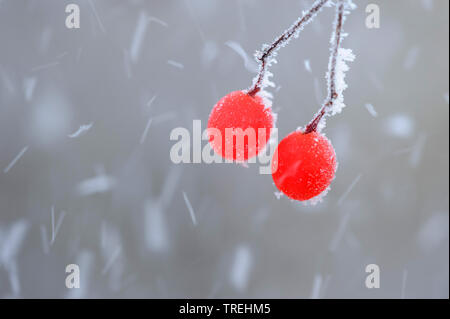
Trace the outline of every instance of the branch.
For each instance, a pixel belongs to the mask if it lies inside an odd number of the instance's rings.
[[[312,21],[312,20],[322,8],[326,4],[330,1],[328,0],[317,0],[308,11],[304,13],[302,17],[297,20],[294,24],[275,40],[271,45],[263,47],[263,51],[258,53],[256,57],[260,64],[259,68],[259,72],[253,83],[252,87],[246,92],[251,96],[253,96],[261,90],[264,86],[264,79],[267,69],[270,64],[270,60],[282,46],[286,45],[290,41],[293,36],[297,37],[299,33],[303,28],[307,24]]]
[[[331,51],[328,69],[328,79],[327,83],[328,89],[328,95],[324,102],[322,107],[315,117],[307,126],[304,133],[307,134],[317,130],[318,125],[323,117],[335,103],[339,96],[336,89],[337,83],[336,79],[339,54],[340,47],[342,38],[342,29],[344,21],[344,4],[345,0],[338,0],[336,7],[335,29],[333,32],[332,39],[333,45]]]

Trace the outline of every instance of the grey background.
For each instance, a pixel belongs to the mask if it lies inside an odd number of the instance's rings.
[[[367,1],[356,1],[359,8],[350,15],[344,29],[349,33],[342,46],[353,49],[357,58],[347,75],[346,109],[329,121],[325,131],[335,147],[340,165],[331,189],[323,202],[311,207],[276,196],[271,176],[258,174],[257,164],[246,168],[232,164],[173,164],[169,159],[171,129],[178,127],[192,128],[192,119],[201,119],[204,129],[210,110],[218,99],[229,92],[249,87],[254,74],[245,68],[242,58],[224,43],[235,40],[249,55],[289,26],[312,1],[201,0],[145,1],[96,0],[92,1],[0,0],[0,269],[0,297],[60,297],[217,298],[222,297],[321,298],[449,298],[449,210],[448,1],[375,1],[381,8],[381,29],[366,29],[365,22]],[[327,7],[305,31],[278,54],[279,63],[272,68],[278,88],[273,91],[280,138],[312,119],[324,94],[329,39],[333,10]],[[157,18],[167,23],[149,22],[138,54],[133,61],[130,51],[140,14]],[[78,3],[81,10],[81,29],[71,31],[64,26],[67,3]],[[364,285],[366,265],[376,263],[381,269],[381,288],[368,290]],[[81,272],[81,289],[65,289],[66,265],[77,262]],[[51,209],[54,207],[55,223],[62,220],[55,241],[51,242]],[[89,195],[83,182],[92,178],[103,191]],[[81,126],[93,122],[92,128],[77,138],[67,137]],[[191,203],[198,223],[194,226],[183,196],[183,190]],[[26,152],[7,172],[3,172],[25,146]],[[150,117],[153,121],[143,144],[139,142]],[[372,104],[379,116],[373,117],[364,105]],[[183,64],[183,69],[170,64],[168,59]],[[311,73],[305,69],[304,60],[310,60]]]

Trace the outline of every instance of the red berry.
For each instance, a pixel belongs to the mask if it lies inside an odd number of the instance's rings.
[[[257,155],[262,150],[263,150],[269,139],[273,125],[273,115],[270,107],[266,107],[261,97],[256,95],[252,96],[242,91],[235,91],[223,97],[214,107],[209,117],[208,126],[209,141],[214,151],[223,157],[230,160],[245,161]],[[215,138],[213,132],[213,128],[220,132],[220,138]],[[249,136],[253,133],[253,137]]]
[[[336,155],[333,147],[327,138],[323,135],[314,131],[306,134],[300,131],[295,131],[290,134],[280,142],[273,156],[272,165],[272,176],[277,188],[290,198],[301,201],[308,200],[320,194],[328,188],[334,178],[336,169]]]

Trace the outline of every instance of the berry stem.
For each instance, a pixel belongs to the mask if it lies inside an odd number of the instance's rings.
[[[261,90],[263,86],[263,82],[265,74],[267,70],[268,64],[268,59],[272,57],[280,48],[280,47],[284,45],[294,36],[307,24],[313,19],[322,8],[326,4],[331,0],[317,0],[308,11],[304,13],[302,17],[298,18],[296,22],[282,34],[270,45],[262,48],[264,49],[257,55],[257,59],[260,62],[258,75],[255,80],[252,86],[247,93],[251,96],[253,96]]]
[[[328,95],[323,104],[321,108],[314,118],[307,126],[303,134],[307,134],[317,130],[318,125],[323,117],[326,113],[328,108],[332,107],[338,96],[336,89],[336,73],[337,63],[342,37],[342,29],[344,21],[344,0],[338,0],[338,2],[336,5],[335,30],[333,32],[332,38],[334,42],[332,47],[329,61],[327,81],[328,91]]]

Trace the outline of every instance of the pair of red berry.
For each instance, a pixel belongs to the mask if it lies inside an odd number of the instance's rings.
[[[280,142],[273,155],[271,166],[273,180],[277,188],[291,199],[303,201],[315,198],[327,189],[334,178],[337,165],[335,151],[328,139],[318,131],[318,127],[324,116],[336,113],[335,102],[341,109],[344,105],[342,93],[346,86],[344,82],[344,73],[348,68],[344,61],[351,61],[354,57],[349,50],[341,50],[342,28],[345,20],[344,15],[354,6],[351,0],[335,0],[336,11],[328,73],[328,95],[320,110],[304,130],[298,130],[291,133]],[[316,0],[311,8],[269,46],[263,46],[264,50],[256,55],[260,63],[260,70],[250,90],[232,92],[221,99],[214,107],[210,115],[208,123],[208,131],[213,129],[218,130],[220,134],[210,134],[210,143],[215,152],[229,160],[245,161],[257,155],[264,149],[270,138],[271,133],[274,127],[274,116],[270,107],[263,98],[264,93],[263,89],[267,84],[269,73],[266,73],[268,67],[274,62],[273,58],[279,48],[287,44],[291,38],[297,36],[304,26],[312,20],[322,8],[332,1],[326,0]],[[254,134],[253,139],[245,138],[248,130]],[[236,135],[243,135],[238,144]],[[216,136],[221,136],[218,141]],[[230,131],[234,133],[230,136]]]
[[[273,180],[277,188],[291,199],[303,201],[311,199],[317,196],[327,189],[334,177],[336,168],[336,157],[333,147],[327,138],[323,135],[314,131],[307,133],[298,130],[290,134],[281,141],[273,155],[271,166]],[[244,152],[240,159],[247,160],[263,150],[269,140],[274,124],[274,118],[271,108],[266,106],[259,94],[252,95],[245,91],[235,91],[222,98],[214,107],[210,115],[208,123],[208,129],[218,129],[221,134],[221,140],[217,141],[210,135],[210,143],[215,152],[225,158],[232,160],[239,160],[238,154]],[[226,130],[228,128],[245,130],[250,129],[256,133],[255,141],[244,140],[243,150],[239,150],[235,139],[227,137]],[[224,149],[232,149],[233,153],[226,153]],[[265,133],[263,139],[258,138],[260,133]],[[261,128],[266,131],[261,132]]]

